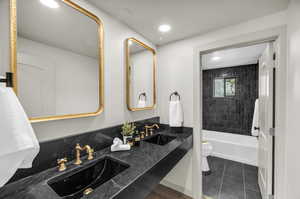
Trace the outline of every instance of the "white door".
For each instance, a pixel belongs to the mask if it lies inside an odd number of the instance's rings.
[[[263,199],[267,199],[269,195],[272,195],[273,177],[273,137],[270,133],[270,130],[274,127],[273,114],[273,96],[274,92],[273,87],[274,72],[275,64],[273,56],[274,56],[274,50],[273,43],[269,43],[266,48],[259,60],[259,129],[259,146],[258,163],[259,171],[258,176],[258,180]]]

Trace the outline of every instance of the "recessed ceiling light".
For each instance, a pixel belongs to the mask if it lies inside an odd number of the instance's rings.
[[[216,56],[212,57],[213,62],[214,61],[217,61],[221,59],[221,57]]]
[[[58,8],[59,6],[59,4],[54,0],[40,0],[41,3],[46,6],[50,8]]]
[[[158,30],[161,32],[166,33],[164,32],[169,32],[171,30],[171,26],[167,24],[163,24],[159,26]]]

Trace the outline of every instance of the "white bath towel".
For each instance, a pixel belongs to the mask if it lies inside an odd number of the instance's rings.
[[[255,104],[254,112],[253,116],[252,127],[251,132],[252,136],[259,136],[259,130],[254,128],[257,127],[258,129],[259,125],[259,99],[256,99]]]
[[[123,144],[122,140],[118,138],[114,138],[113,143],[111,146],[111,150],[112,152],[119,151],[123,151],[130,150],[131,148],[129,144]]]
[[[140,108],[145,108],[146,106],[146,100],[144,99],[140,99],[139,98],[137,107]]]
[[[0,163],[0,188],[14,175],[18,168],[28,168],[32,167],[32,163],[34,159],[38,153],[40,148],[39,143],[35,135],[31,125],[26,114],[12,89],[5,86],[5,84],[0,84]]]
[[[184,118],[182,105],[180,100],[178,99],[174,101],[170,101],[169,108],[169,125],[172,127],[179,127],[183,126]]]

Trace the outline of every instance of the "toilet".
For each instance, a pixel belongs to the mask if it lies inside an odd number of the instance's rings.
[[[204,175],[209,175],[211,173],[207,157],[210,155],[211,155],[213,148],[211,144],[212,143],[206,142],[208,141],[203,141],[202,144],[202,171]]]

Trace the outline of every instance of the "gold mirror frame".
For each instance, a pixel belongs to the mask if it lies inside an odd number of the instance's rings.
[[[132,37],[133,38],[130,38],[126,39],[125,46],[126,44],[126,96],[127,106],[128,110],[133,111],[150,110],[155,108],[156,104],[156,52],[155,50],[144,43]],[[129,44],[130,42],[134,42],[138,44],[148,50],[152,52],[153,56],[153,100],[153,105],[148,107],[141,108],[137,108],[131,107],[131,101],[130,103],[131,95],[131,83],[130,64],[130,53]]]
[[[94,112],[89,113],[71,114],[52,116],[43,117],[29,118],[30,122],[34,123],[37,122],[49,121],[65,119],[78,118],[96,116],[102,113],[104,109],[104,38],[103,22],[95,15],[89,11],[83,8],[70,0],[62,0],[62,2],[76,10],[81,13],[94,20],[98,25],[99,43],[98,41],[99,55],[99,105],[98,109]],[[10,0],[10,54],[11,52],[10,59],[10,69],[13,74],[13,88],[17,96],[18,91],[17,82],[18,73],[17,75],[17,0]]]

